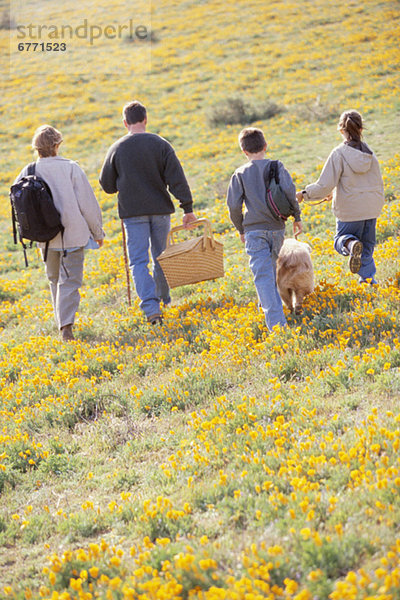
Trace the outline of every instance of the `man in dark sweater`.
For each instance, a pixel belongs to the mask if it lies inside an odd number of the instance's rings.
[[[157,259],[166,246],[167,235],[170,229],[170,216],[175,210],[169,191],[175,196],[184,212],[182,225],[187,229],[196,219],[192,209],[193,204],[191,192],[181,165],[171,144],[158,135],[146,132],[147,116],[145,107],[139,101],[133,101],[123,108],[123,122],[129,133],[116,141],[109,149],[100,174],[100,183],[105,192],[112,194],[118,192],[118,211],[126,232],[128,254],[136,291],[141,301],[140,305],[150,323],[155,324],[160,323],[162,319],[160,304],[161,300],[166,306],[170,301],[169,287]],[[153,273],[149,273],[149,247],[153,258]]]

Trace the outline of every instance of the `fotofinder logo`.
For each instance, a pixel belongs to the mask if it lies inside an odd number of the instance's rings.
[[[154,40],[151,28],[151,5],[149,0],[115,0],[108,6],[103,2],[78,3],[74,0],[64,0],[60,2],[50,2],[46,0],[10,0],[10,74],[22,76],[27,70],[32,73],[50,76],[55,75],[115,74],[119,66],[123,65],[125,77],[147,74],[151,67],[151,47]]]

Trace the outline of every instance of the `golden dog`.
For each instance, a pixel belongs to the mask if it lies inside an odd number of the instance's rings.
[[[290,311],[297,314],[301,313],[303,298],[314,291],[314,276],[313,267],[310,255],[310,247],[307,243],[300,242],[295,239],[289,238],[284,241],[277,260],[277,285],[279,293],[283,301]]]

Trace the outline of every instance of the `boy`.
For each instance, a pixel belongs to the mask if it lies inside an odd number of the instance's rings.
[[[239,135],[239,145],[249,161],[237,169],[232,176],[227,193],[227,200],[231,221],[239,232],[241,241],[245,243],[246,252],[249,256],[249,264],[252,271],[260,304],[264,312],[266,324],[270,331],[277,324],[284,326],[286,321],[283,311],[282,302],[276,287],[276,261],[285,236],[285,222],[272,215],[267,206],[265,198],[266,194],[266,187],[264,179],[264,171],[269,168],[270,160],[265,158],[267,146],[262,130],[255,128],[244,128]],[[295,236],[301,233],[302,229],[299,205],[296,198],[296,189],[290,175],[281,162],[278,162],[278,172],[281,186],[294,210],[293,232]],[[246,209],[243,216],[243,201]]]

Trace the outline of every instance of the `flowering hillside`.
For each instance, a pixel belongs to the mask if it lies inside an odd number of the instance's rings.
[[[28,0],[22,9],[16,1],[4,12],[0,33],[2,49],[11,56],[5,64],[1,108],[3,114],[0,223],[0,595],[1,599],[106,600],[395,600],[400,595],[400,278],[399,255],[400,201],[399,4],[393,0],[315,0],[283,1],[158,0],[151,5],[121,1],[60,4]],[[341,141],[336,130],[339,113],[348,108],[359,109],[366,121],[365,137],[380,161],[387,199],[377,227],[378,243],[375,253],[379,286],[360,286],[332,245],[335,223],[329,204],[303,206],[304,240],[311,245],[317,287],[298,316],[287,315],[289,328],[267,334],[244,251],[229,221],[224,194],[232,171],[243,162],[236,138],[244,123],[264,128],[271,157],[283,160],[299,189],[316,179],[330,150]],[[160,328],[147,326],[135,298],[129,307],[116,198],[101,191],[97,179],[106,150],[123,132],[121,106],[136,97],[148,108],[149,130],[170,139],[183,163],[194,195],[196,216],[208,217],[225,250],[225,278],[172,290],[173,301]],[[84,284],[74,343],[62,343],[54,325],[49,292],[37,250],[29,250],[29,268],[25,269],[21,249],[13,245],[7,189],[32,155],[30,144],[35,128],[48,122],[63,131],[63,155],[78,161],[88,175],[102,207],[107,238],[102,250],[87,253]],[[52,22],[60,25],[50,44],[62,43],[60,24],[64,25],[66,50],[56,56],[34,55],[27,33],[46,44]],[[86,20],[99,37],[82,39]]]

